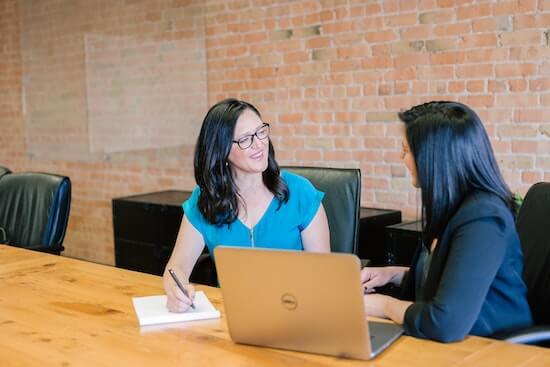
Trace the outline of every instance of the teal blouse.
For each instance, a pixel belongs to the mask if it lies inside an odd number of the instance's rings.
[[[196,186],[189,199],[182,204],[185,215],[189,221],[202,235],[206,245],[212,255],[215,247],[219,245],[247,247],[270,248],[290,250],[303,250],[301,233],[312,221],[320,206],[324,194],[316,189],[306,178],[283,170],[281,176],[288,186],[289,192],[288,201],[279,207],[279,201],[274,197],[266,211],[256,225],[251,230],[237,218],[232,224],[217,225],[209,223],[200,212],[197,205],[200,192],[200,188]]]

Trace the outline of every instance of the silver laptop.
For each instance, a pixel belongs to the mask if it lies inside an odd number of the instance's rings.
[[[349,254],[323,254],[291,251],[242,248],[219,246],[214,250],[217,270],[225,307],[225,314],[231,339],[239,343],[308,352],[347,358],[370,359],[378,354],[402,334],[402,328],[394,323],[376,322],[366,322],[363,301],[363,289],[360,279],[360,261],[356,256]]]

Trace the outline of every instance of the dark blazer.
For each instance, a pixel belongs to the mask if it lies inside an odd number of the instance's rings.
[[[406,334],[446,342],[461,340],[468,334],[487,336],[499,331],[529,326],[533,323],[526,297],[526,287],[522,278],[523,268],[523,260],[519,238],[516,231],[513,215],[502,200],[493,194],[476,191],[464,201],[446,227],[434,251],[423,291],[425,298],[412,304],[405,312],[404,327]],[[411,268],[403,282],[403,298],[415,301],[415,276],[418,257],[418,251]]]

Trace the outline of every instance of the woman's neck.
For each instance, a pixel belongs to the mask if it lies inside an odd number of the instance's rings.
[[[251,174],[241,173],[234,177],[235,181],[238,191],[241,195],[246,195],[250,193],[259,193],[265,190],[265,186],[263,182],[263,177],[262,173],[255,173]]]

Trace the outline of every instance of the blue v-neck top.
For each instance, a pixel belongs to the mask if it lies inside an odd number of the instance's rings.
[[[246,247],[273,248],[291,250],[303,250],[301,232],[310,224],[318,210],[324,194],[316,189],[306,178],[283,170],[281,176],[288,186],[289,192],[288,201],[279,206],[279,201],[274,197],[258,223],[251,229],[237,219],[232,223],[219,226],[208,222],[200,212],[197,205],[200,192],[200,187],[196,187],[187,201],[183,203],[184,214],[192,225],[200,232],[211,255],[216,246],[220,245]]]

